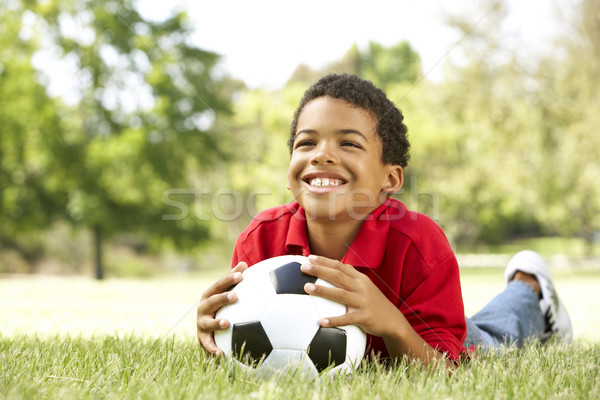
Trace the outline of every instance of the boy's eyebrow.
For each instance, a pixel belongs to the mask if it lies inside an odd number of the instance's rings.
[[[368,138],[362,133],[360,131],[353,129],[341,129],[336,132],[336,133],[346,135],[350,134],[354,134],[359,136],[362,138],[367,142],[369,142]],[[306,128],[308,129],[302,129],[296,132],[297,133],[293,136],[296,137],[302,133],[309,134],[313,134],[318,132],[316,131],[318,130]]]

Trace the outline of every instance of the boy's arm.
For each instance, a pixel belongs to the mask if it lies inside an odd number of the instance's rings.
[[[346,304],[348,312],[341,316],[324,319],[319,322],[323,326],[341,326],[354,324],[359,326],[369,334],[382,337],[391,356],[395,358],[401,358],[404,354],[419,360],[427,365],[438,360],[443,360],[447,366],[454,366],[453,362],[442,353],[430,346],[412,327],[399,309],[385,297],[367,276],[358,271],[353,267],[331,259],[310,255],[308,264],[302,264],[302,271],[330,282],[337,287],[318,286],[310,283],[306,284],[305,289],[308,293]]]
[[[452,368],[457,366],[452,360],[439,351],[434,348],[425,341],[412,327],[401,312],[396,308],[399,315],[395,318],[390,318],[389,322],[390,328],[390,333],[382,336],[389,353],[392,358],[399,358],[405,354],[414,359],[420,360],[424,365],[428,365],[434,362],[443,361],[447,367]]]

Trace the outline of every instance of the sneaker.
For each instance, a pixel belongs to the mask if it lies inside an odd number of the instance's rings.
[[[518,253],[510,260],[505,270],[505,279],[506,283],[512,280],[516,271],[521,271],[535,276],[540,286],[541,291],[540,308],[544,317],[546,326],[545,331],[542,335],[541,340],[544,341],[555,335],[563,341],[567,343],[571,343],[573,338],[572,325],[567,311],[563,304],[560,300],[554,287],[550,272],[544,260],[537,252],[526,250]]]

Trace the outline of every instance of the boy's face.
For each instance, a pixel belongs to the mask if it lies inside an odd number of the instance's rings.
[[[393,193],[402,187],[402,168],[397,165],[384,165],[381,160],[382,144],[376,133],[376,120],[370,113],[363,109],[355,107],[343,100],[326,96],[317,98],[306,104],[299,116],[288,173],[288,187],[311,219],[326,218],[332,220],[353,218],[361,220],[385,201],[388,193]]]

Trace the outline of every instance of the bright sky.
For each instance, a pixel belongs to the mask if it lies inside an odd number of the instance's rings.
[[[217,52],[223,56],[222,68],[235,77],[241,79],[250,86],[280,87],[300,63],[320,68],[330,62],[340,59],[353,43],[363,46],[372,40],[388,46],[406,39],[421,56],[424,70],[431,79],[441,74],[444,56],[460,38],[457,31],[449,29],[443,19],[449,15],[469,15],[476,21],[482,19],[490,7],[489,2],[469,0],[425,0],[421,1],[395,0],[306,0],[295,2],[268,0],[239,1],[229,0],[180,0],[173,2],[158,0],[139,0],[140,8],[146,17],[159,19],[167,15],[173,4],[179,4],[187,10],[197,30],[194,40],[199,47]],[[521,40],[534,51],[550,39],[561,34],[556,11],[559,6],[573,5],[574,0],[498,0],[510,7],[508,26],[515,40]]]

